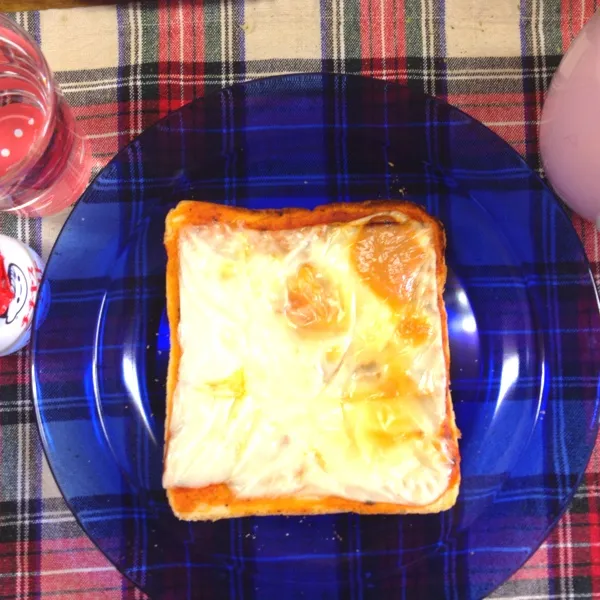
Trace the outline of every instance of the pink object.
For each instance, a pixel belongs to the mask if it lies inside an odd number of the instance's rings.
[[[88,184],[91,167],[91,157],[87,141],[79,132],[71,111],[57,87],[46,61],[32,38],[23,30],[0,14],[0,209],[28,216],[46,216],[60,211],[75,202]]]
[[[591,18],[571,45],[554,76],[543,109],[540,131],[540,146],[542,159],[547,177],[555,190],[565,203],[582,216],[594,222],[600,229],[600,129],[598,118],[600,103],[600,13]]]

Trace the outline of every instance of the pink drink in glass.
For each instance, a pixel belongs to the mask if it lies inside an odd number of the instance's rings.
[[[581,216],[590,220],[600,229],[600,128],[598,124],[598,111],[600,104],[600,13],[596,13],[588,22],[570,46],[554,76],[544,104],[540,128],[540,150],[546,174],[554,189],[565,203]]]
[[[52,73],[34,40],[22,29],[7,18],[0,15],[0,210],[27,216],[45,216],[59,212],[77,200],[88,184],[91,167],[91,157],[87,140],[80,134],[74,117],[53,79]]]

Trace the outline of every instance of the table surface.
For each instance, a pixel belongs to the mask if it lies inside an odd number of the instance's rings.
[[[397,81],[444,98],[485,123],[511,144],[535,168],[540,169],[537,133],[543,95],[564,51],[595,9],[594,0],[445,0],[280,0],[147,2],[96,6],[101,0],[4,0],[2,8],[61,6],[78,2],[86,7],[16,13],[15,17],[41,44],[63,90],[92,145],[95,173],[126,143],[166,113],[207,92],[235,82],[276,73],[322,70],[364,74]],[[145,597],[116,571],[79,528],[57,490],[42,453],[31,402],[27,350],[0,361],[0,599],[27,598],[137,599]],[[600,598],[600,448],[598,444],[570,510],[535,555],[507,582],[492,594],[496,599]],[[39,221],[0,215],[0,231],[20,238],[47,257],[66,213]],[[600,238],[593,226],[575,218],[574,223],[588,253],[596,279],[600,282]]]

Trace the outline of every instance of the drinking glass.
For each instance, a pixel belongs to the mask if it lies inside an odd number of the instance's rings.
[[[545,100],[540,127],[540,152],[546,176],[561,199],[581,216],[595,223],[600,231],[600,128],[598,124],[598,107],[600,103],[600,12],[598,12],[586,24],[570,46],[554,75]]]
[[[70,108],[62,95],[38,46],[28,33],[8,18],[0,14],[0,210],[27,216],[45,216],[59,212],[76,201],[88,184],[91,167],[91,156],[88,142],[79,130]]]

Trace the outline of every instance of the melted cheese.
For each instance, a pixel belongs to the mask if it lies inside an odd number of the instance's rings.
[[[201,487],[225,482],[238,497],[336,496],[359,501],[428,505],[447,490],[453,464],[439,431],[446,414],[446,377],[431,230],[398,214],[394,225],[366,223],[366,219],[352,223],[274,232],[230,228],[219,223],[183,229],[180,236],[180,322],[178,334],[182,352],[170,426],[170,437],[163,482],[165,487]]]

